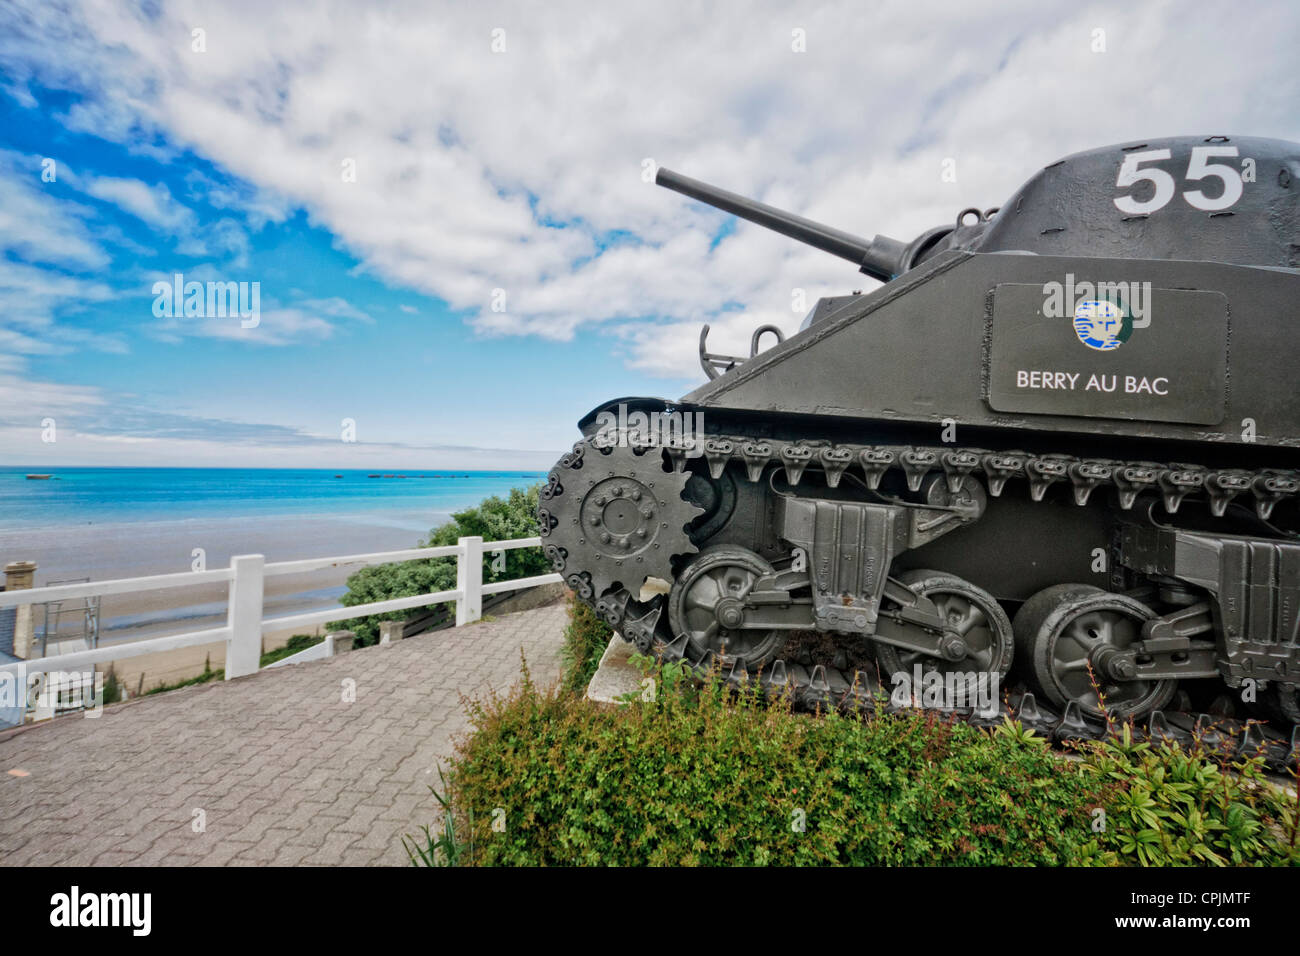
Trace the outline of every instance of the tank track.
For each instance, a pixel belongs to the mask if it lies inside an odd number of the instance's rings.
[[[1191,464],[1131,461],[938,445],[858,444],[727,435],[659,444],[633,433],[579,441],[552,469],[542,490],[538,515],[545,553],[574,592],[643,653],[654,652],[666,662],[684,661],[702,681],[718,670],[712,652],[692,661],[684,637],[668,642],[654,632],[658,609],[647,612],[625,587],[597,594],[590,569],[575,567],[555,532],[576,504],[566,491],[581,470],[615,447],[630,447],[640,452],[666,451],[677,474],[684,473],[688,459],[702,456],[714,480],[733,462],[739,462],[748,481],[760,482],[769,465],[780,465],[790,486],[797,486],[811,467],[823,472],[826,484],[833,489],[851,472],[875,492],[891,469],[900,472],[909,490],[916,493],[929,474],[941,470],[950,491],[956,494],[970,475],[983,476],[989,496],[1000,497],[1011,479],[1024,480],[1031,500],[1042,501],[1049,489],[1063,482],[1070,487],[1075,505],[1085,506],[1097,488],[1114,489],[1121,510],[1131,510],[1142,493],[1158,493],[1168,514],[1177,513],[1187,496],[1203,494],[1211,515],[1221,518],[1236,499],[1252,500],[1256,516],[1267,522],[1279,502],[1300,495],[1300,471],[1289,469],[1226,469]],[[797,709],[815,712],[833,709],[865,717],[904,710],[912,704],[886,699],[871,672],[777,660],[764,672],[749,674],[741,663],[721,678],[735,690],[754,684],[766,699],[788,698]],[[1190,746],[1196,741],[1225,757],[1257,753],[1271,770],[1284,773],[1300,763],[1300,724],[1291,729],[1290,739],[1260,721],[1180,709],[1154,712],[1131,725],[1135,738]],[[1056,743],[1107,739],[1117,728],[1086,718],[1074,703],[1058,713],[1027,692],[1011,693],[998,715],[978,714],[969,709],[939,710],[942,716],[992,728],[1008,716]],[[698,550],[682,529],[680,554]]]

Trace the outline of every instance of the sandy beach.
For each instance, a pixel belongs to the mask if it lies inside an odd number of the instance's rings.
[[[74,525],[0,532],[0,564],[24,559],[37,562],[36,586],[79,579],[104,580],[193,570],[193,550],[202,548],[207,569],[226,567],[232,555],[261,553],[268,562],[413,548],[434,527],[448,519],[448,514],[394,511],[352,515],[306,515]],[[223,625],[226,615],[226,583],[104,597],[100,611],[100,646]],[[354,565],[295,575],[271,577],[266,580],[265,615],[269,618],[336,606],[347,577],[361,566]],[[206,657],[215,669],[224,663],[224,645],[218,645],[124,659],[115,670],[133,692],[143,674],[145,688],[200,673]],[[265,650],[281,646],[295,631],[291,629],[266,635]],[[60,632],[76,632],[81,614],[64,612]],[[38,634],[43,625],[43,612],[37,607],[35,622]]]

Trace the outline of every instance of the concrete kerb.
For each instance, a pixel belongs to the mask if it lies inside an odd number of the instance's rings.
[[[601,658],[597,670],[589,683],[586,693],[586,698],[600,703],[613,704],[624,704],[628,701],[623,698],[628,694],[639,694],[643,691],[642,681],[645,675],[629,660],[636,653],[635,646],[615,632]]]

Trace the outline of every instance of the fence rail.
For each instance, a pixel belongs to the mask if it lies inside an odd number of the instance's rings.
[[[226,680],[258,672],[263,636],[270,631],[310,626],[386,612],[411,609],[452,601],[456,603],[456,627],[481,618],[483,596],[561,582],[561,575],[553,573],[487,584],[482,583],[483,554],[541,546],[541,537],[484,542],[480,536],[461,537],[456,545],[268,563],[261,554],[232,556],[229,568],[92,582],[0,592],[0,609],[98,595],[124,594],[223,581],[229,582],[227,626],[120,643],[83,651],[21,661],[27,672],[71,671],[91,665],[162,651],[221,642],[226,643]],[[350,565],[369,565],[453,556],[457,561],[457,585],[455,589],[269,619],[264,617],[264,583],[266,578]]]

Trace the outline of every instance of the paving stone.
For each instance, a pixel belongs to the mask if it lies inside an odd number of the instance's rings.
[[[99,719],[60,718],[0,739],[0,769],[22,768],[29,777],[0,774],[0,865],[409,865],[400,839],[437,820],[437,806],[427,786],[438,783],[436,766],[448,764],[455,736],[469,729],[462,698],[506,691],[518,678],[522,646],[535,682],[544,684],[559,678],[564,606],[554,605],[392,644],[362,649],[327,660],[266,671],[249,677],[174,691],[107,708]],[[343,680],[356,681],[356,703],[342,701]],[[194,809],[206,812],[206,833],[192,832]]]

